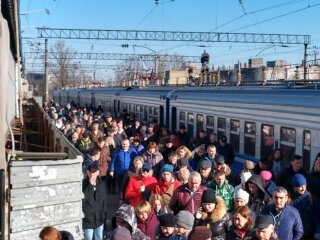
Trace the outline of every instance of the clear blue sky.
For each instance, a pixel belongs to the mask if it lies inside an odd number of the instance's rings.
[[[320,0],[241,0],[242,4],[237,0],[159,0],[159,5],[154,4],[156,0],[27,0],[20,0],[20,12],[27,15],[21,15],[22,37],[36,37],[37,33],[34,27],[39,26],[58,28],[142,30],[203,31],[269,33],[304,34],[311,35],[312,42],[309,47],[309,54],[316,46],[320,52],[320,33],[319,29],[320,15]],[[283,59],[293,64],[301,63],[303,56],[303,45],[291,45],[287,48],[265,44],[202,43],[139,41],[105,41],[83,40],[66,40],[66,44],[78,52],[134,53],[151,53],[143,48],[132,48],[134,44],[147,46],[157,52],[161,53],[186,55],[191,56],[200,56],[204,49],[211,55],[210,65],[219,66],[232,66],[239,61],[244,63],[253,57],[263,57],[265,61]],[[24,44],[25,51],[30,51],[30,44]],[[125,43],[129,43],[129,48],[125,49],[120,46]],[[43,39],[29,39],[28,41],[43,42]],[[98,61],[97,64],[113,64],[115,63]],[[43,11],[36,10],[49,9],[50,16]],[[49,43],[52,44],[57,40],[49,38]],[[203,44],[207,47],[198,47]],[[313,55],[307,58],[314,59]],[[39,49],[44,49],[42,44]]]

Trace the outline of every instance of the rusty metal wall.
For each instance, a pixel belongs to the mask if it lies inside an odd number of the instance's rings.
[[[82,156],[74,159],[56,160],[14,160],[10,162],[10,179],[11,189],[10,204],[11,208],[10,217],[10,229],[11,227],[10,239],[24,239],[28,240],[37,239],[40,232],[43,227],[49,225],[55,226],[60,230],[66,230],[72,233],[76,239],[82,239],[82,212],[81,201],[83,196],[82,191],[82,172],[81,174]]]

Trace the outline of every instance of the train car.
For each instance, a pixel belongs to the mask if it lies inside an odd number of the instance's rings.
[[[195,137],[201,129],[205,130],[208,134],[217,133],[218,139],[225,135],[235,151],[239,163],[246,159],[257,161],[262,158],[270,156],[273,149],[280,148],[284,154],[284,159],[289,161],[295,153],[303,156],[305,169],[310,169],[317,154],[320,150],[320,119],[318,115],[320,108],[320,90],[304,89],[291,89],[283,86],[273,87],[264,86],[258,87],[230,87],[160,87],[139,89],[133,88],[82,90],[78,92],[81,105],[92,104],[96,107],[100,104],[105,111],[109,111],[115,114],[123,112],[126,108],[128,113],[133,114],[138,118],[147,122],[155,120],[169,128],[174,133],[181,125],[185,125],[190,136]]]
[[[171,93],[170,111],[171,113],[171,125],[185,125],[190,136],[194,136],[203,128],[208,134],[212,132],[217,133],[218,137],[227,136],[228,140],[237,154],[238,160],[248,159],[257,160],[263,157],[268,157],[274,148],[280,148],[284,154],[284,160],[290,160],[295,153],[303,156],[305,169],[310,169],[317,154],[320,150],[320,120],[319,116],[320,104],[320,90],[312,90],[276,88],[264,87],[259,88],[255,87],[248,88],[234,87],[218,87],[216,88],[188,88],[178,89]]]

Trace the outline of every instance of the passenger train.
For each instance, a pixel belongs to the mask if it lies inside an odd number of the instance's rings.
[[[286,87],[266,86],[255,87],[241,86],[223,86],[208,87],[176,87],[128,88],[87,89],[75,90],[60,90],[54,92],[54,99],[62,105],[72,101],[78,103],[82,106],[91,104],[96,107],[99,105],[106,111],[117,113],[126,109],[128,113],[135,114],[136,118],[147,121],[152,118],[156,118],[160,124],[167,126],[172,132],[176,132],[181,125],[185,125],[188,133],[192,137],[196,136],[199,130],[203,129],[209,134],[213,132],[218,134],[218,138],[224,135],[228,137],[228,142],[232,145],[236,153],[236,160],[241,162],[245,159],[257,161],[263,157],[268,157],[274,148],[280,148],[284,154],[284,159],[289,161],[295,153],[303,156],[305,169],[310,170],[317,154],[320,150],[320,90],[314,89],[294,89]]]

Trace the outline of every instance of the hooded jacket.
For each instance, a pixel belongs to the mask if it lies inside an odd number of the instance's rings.
[[[205,226],[211,230],[212,234],[212,239],[215,240],[223,240],[226,238],[226,234],[231,226],[232,224],[231,219],[229,213],[227,213],[227,209],[223,199],[221,197],[217,197],[217,202],[215,208],[212,213],[212,218],[210,215],[204,219],[203,217],[200,219],[195,219],[194,227],[195,226]]]
[[[137,221],[134,209],[131,205],[123,204],[122,204],[117,211],[112,219],[112,226],[114,230],[116,227],[116,219],[117,217],[122,219],[123,220],[128,223],[131,228],[130,231],[132,236],[132,240],[150,240],[150,238],[143,233],[138,227],[137,229]]]
[[[245,189],[250,195],[248,206],[256,215],[257,217],[263,208],[264,208],[268,205],[273,203],[272,199],[268,193],[265,190],[263,186],[261,177],[258,175],[255,174],[251,176],[245,184]],[[249,183],[254,183],[259,189],[259,196],[257,197],[253,197],[249,190],[249,186],[248,188]]]

